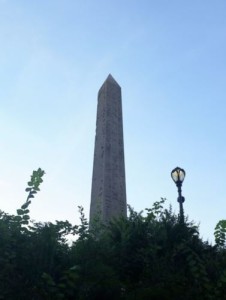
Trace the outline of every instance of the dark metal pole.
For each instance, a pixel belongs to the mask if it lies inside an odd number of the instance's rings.
[[[178,190],[178,197],[177,201],[179,202],[179,208],[180,214],[179,212],[180,222],[182,224],[184,224],[184,216],[183,203],[185,200],[185,199],[182,195],[182,190],[181,188],[182,184],[180,183],[177,184]]]

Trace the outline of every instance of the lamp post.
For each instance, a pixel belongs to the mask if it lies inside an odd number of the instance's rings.
[[[184,180],[186,174],[184,170],[178,167],[172,170],[171,175],[171,176],[176,185],[178,189],[178,196],[177,201],[179,202],[180,214],[180,223],[184,223],[184,216],[183,207],[183,203],[185,200],[185,199],[182,195],[182,184]]]

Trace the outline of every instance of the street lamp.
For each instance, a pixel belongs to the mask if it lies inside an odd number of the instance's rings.
[[[181,190],[182,184],[183,182],[186,174],[184,170],[178,167],[172,170],[171,175],[171,176],[176,185],[178,189],[178,197],[177,201],[179,202],[180,212],[180,223],[184,223],[184,216],[183,207],[183,203],[185,200],[185,199],[182,195],[182,188]]]

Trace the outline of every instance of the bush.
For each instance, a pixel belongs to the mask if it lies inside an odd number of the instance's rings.
[[[225,227],[226,221],[222,220],[217,224],[215,231],[216,245],[212,246],[200,239],[198,227],[187,219],[181,224],[171,208],[164,209],[165,198],[155,202],[152,207],[146,210],[146,216],[136,212],[129,206],[129,217],[113,220],[107,225],[101,224],[99,219],[90,230],[82,208],[79,207],[81,225],[73,225],[66,221],[61,221],[42,223],[30,222],[29,210],[31,201],[39,190],[44,174],[43,170],[34,171],[26,189],[28,195],[25,203],[17,211],[17,215],[10,215],[0,211],[0,299],[14,300],[71,299],[107,300],[122,299],[128,300],[133,299],[190,299],[226,299],[226,270]],[[67,242],[68,233],[78,236],[71,246]]]

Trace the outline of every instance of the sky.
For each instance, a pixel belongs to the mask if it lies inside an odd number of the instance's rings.
[[[205,240],[214,241],[213,232],[218,221],[226,218],[226,65],[226,0],[192,0],[188,1],[174,0],[116,0],[112,1],[100,0],[0,0],[0,178],[1,210],[14,214],[26,199],[25,187],[32,171],[40,167],[46,172],[40,192],[32,202],[29,216],[37,221],[68,220],[74,224],[79,223],[78,205],[84,206],[87,219],[89,214],[97,102],[97,92],[110,72],[122,89],[124,137],[127,195],[127,202],[138,211],[144,210],[162,197],[166,198],[166,208],[171,204],[174,212],[178,214],[177,189],[170,176],[171,170],[177,166],[186,170],[186,176],[183,184],[184,206],[185,213],[200,226],[200,235]]]

